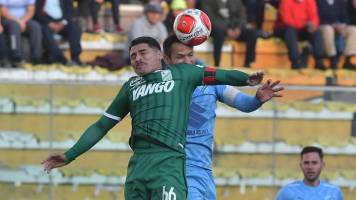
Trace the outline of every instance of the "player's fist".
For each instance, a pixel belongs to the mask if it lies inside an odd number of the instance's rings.
[[[249,78],[248,78],[247,82],[249,86],[254,86],[260,84],[262,81],[264,76],[264,72],[260,71],[258,72],[257,72],[250,74]]]

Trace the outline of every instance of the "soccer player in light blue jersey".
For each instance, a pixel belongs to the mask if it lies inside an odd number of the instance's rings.
[[[304,178],[305,179],[288,184],[281,189],[277,195],[276,200],[342,200],[343,196],[341,191],[339,187],[326,182],[319,179],[320,174],[324,168],[325,164],[323,160],[323,153],[322,149],[317,147],[311,146],[307,146],[302,149],[301,156],[300,167],[304,175]]]
[[[196,88],[192,96],[187,133],[186,146],[186,173],[188,185],[188,200],[212,200],[216,199],[215,184],[212,172],[213,142],[214,138],[215,116],[216,102],[219,101],[244,112],[251,112],[259,108],[265,102],[274,97],[280,97],[281,95],[276,93],[284,89],[281,87],[276,87],[280,81],[273,82],[267,81],[268,82],[258,89],[255,96],[250,96],[243,93],[233,87],[225,85],[207,86],[200,86]],[[165,61],[168,65],[182,63],[195,64],[196,60],[194,56],[193,47],[185,45],[178,40],[174,35],[170,35],[163,44]]]

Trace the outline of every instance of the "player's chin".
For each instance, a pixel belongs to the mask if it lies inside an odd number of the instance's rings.
[[[142,65],[138,65],[140,66],[135,66],[134,71],[137,73],[135,74],[142,75],[143,75],[147,73],[144,66]]]
[[[307,180],[312,182],[316,180],[318,178],[316,173],[308,173],[306,176]]]

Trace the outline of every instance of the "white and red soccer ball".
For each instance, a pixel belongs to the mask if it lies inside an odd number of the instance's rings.
[[[208,38],[210,34],[211,30],[211,23],[209,17],[202,11],[198,9],[187,9],[178,15],[175,19],[173,27],[174,32],[177,38],[183,43],[191,46],[195,46],[200,44],[206,41]]]

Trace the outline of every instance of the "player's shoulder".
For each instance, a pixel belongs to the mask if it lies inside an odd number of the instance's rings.
[[[288,198],[295,196],[294,192],[298,189],[301,185],[300,181],[295,181],[290,183],[289,183],[283,186],[279,191],[277,195],[277,196],[276,200],[290,199]]]
[[[339,186],[333,184],[326,181],[321,181],[320,184],[321,186],[329,189],[336,190],[341,190]]]
[[[188,70],[192,68],[193,67],[198,68],[202,68],[205,66],[193,64],[182,63],[178,63],[180,64],[174,64],[169,66],[169,69],[174,70]]]
[[[296,181],[294,181],[285,185],[283,188],[288,189],[295,189],[295,188],[303,186],[304,184],[302,181],[298,180]]]

